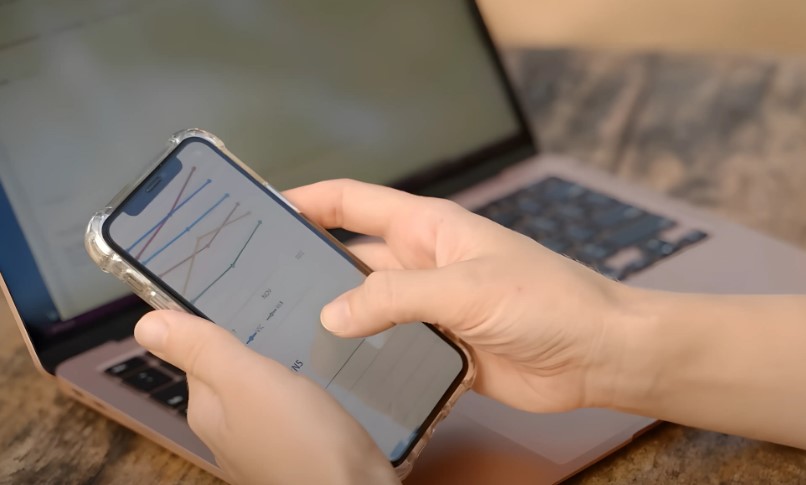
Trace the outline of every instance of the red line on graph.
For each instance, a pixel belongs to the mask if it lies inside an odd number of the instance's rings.
[[[174,211],[192,176],[197,167],[193,166],[190,171],[181,189],[172,205],[171,209],[167,212],[169,214]],[[140,250],[136,256],[136,259],[140,259],[142,255],[156,236],[164,226],[169,218],[165,218],[156,229],[145,244]]]

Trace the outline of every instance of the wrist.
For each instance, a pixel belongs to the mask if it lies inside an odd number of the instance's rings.
[[[718,298],[641,289],[621,285],[615,299],[616,303],[609,324],[612,342],[607,345],[612,352],[598,371],[602,384],[593,405],[629,413],[674,420],[677,408],[683,406],[684,395],[691,397],[712,391],[717,387],[742,386],[741,374],[731,371],[735,366],[730,330],[739,330],[735,325],[724,325],[725,317],[736,304],[721,305]]]
[[[588,377],[587,406],[640,413],[640,408],[658,392],[657,385],[662,382],[663,364],[664,360],[661,356],[664,337],[661,321],[658,315],[657,307],[663,295],[656,292],[634,288],[623,284],[615,284],[610,293],[611,306],[603,315],[603,331],[594,362]]]

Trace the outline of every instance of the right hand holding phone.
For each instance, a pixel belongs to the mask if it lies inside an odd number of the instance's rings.
[[[619,299],[626,288],[577,263],[552,252],[528,238],[474,214],[447,200],[415,196],[388,188],[347,180],[323,182],[291,190],[285,194],[307,217],[327,228],[339,227],[381,239],[352,245],[353,252],[375,270],[362,285],[342,295],[324,308],[321,315],[324,326],[339,336],[356,337],[374,334],[394,325],[422,320],[450,330],[472,347],[478,368],[475,390],[514,407],[533,412],[553,412],[593,406],[606,406],[619,372],[615,369],[624,335],[618,324]]]

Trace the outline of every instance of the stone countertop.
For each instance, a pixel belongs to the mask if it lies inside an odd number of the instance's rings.
[[[523,103],[539,132],[543,151],[568,155],[800,246],[806,249],[806,192],[801,189],[806,177],[806,60],[787,58],[557,50],[508,51],[507,57],[520,83]],[[37,374],[5,307],[0,314],[0,483],[220,483],[214,477],[59,393],[54,382]],[[806,452],[725,435],[664,424],[572,479],[572,483],[806,483]]]

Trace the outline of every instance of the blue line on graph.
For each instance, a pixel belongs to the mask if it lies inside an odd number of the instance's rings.
[[[213,181],[211,179],[207,179],[204,183],[161,219],[156,224],[140,237],[126,249],[126,252],[130,252],[137,245],[175,213],[184,205],[203,189]]]
[[[247,345],[249,345],[264,328],[265,327],[261,324],[259,325],[258,325],[256,329],[247,339],[245,343]]]
[[[194,226],[208,215],[230,195],[226,193],[211,207],[198,217],[188,226],[176,236],[160,248],[148,258],[143,261],[143,264],[146,265],[163,251],[184,235],[188,233]]]
[[[256,225],[233,261],[228,265],[226,269],[195,297],[189,301],[194,304],[200,298],[222,278],[232,269],[233,269],[244,251],[258,229],[262,223],[262,220],[258,220]]]

